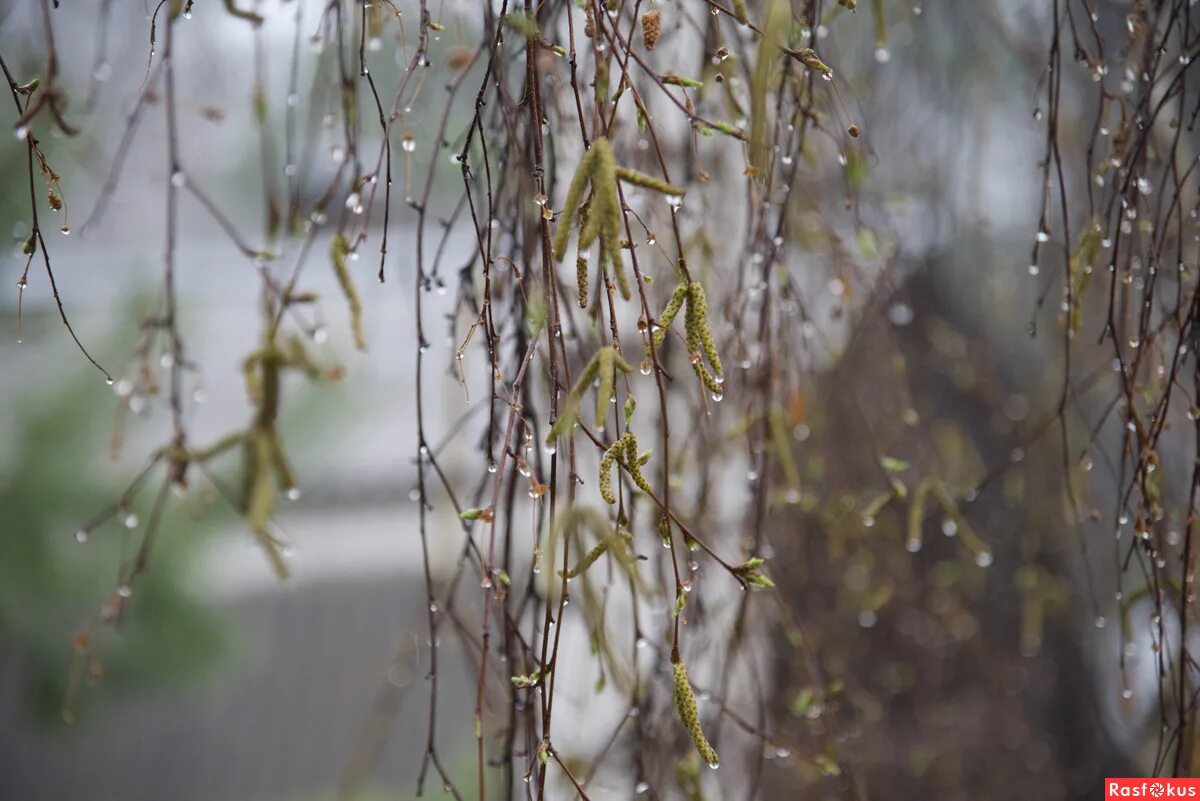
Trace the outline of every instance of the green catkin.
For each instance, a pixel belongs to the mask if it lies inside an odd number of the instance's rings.
[[[578,415],[579,397],[571,392],[564,397],[563,406],[559,411],[558,416],[547,435],[545,440],[547,445],[552,444],[576,422]]]
[[[612,485],[611,471],[614,464],[620,464],[629,474],[635,485],[645,493],[652,494],[652,489],[639,467],[646,462],[638,455],[636,436],[631,432],[627,431],[606,450],[600,462],[599,486],[602,497],[608,504],[616,504],[616,499]]]
[[[611,144],[607,139],[601,138],[593,142],[592,149],[594,163],[591,176],[593,192],[589,224],[594,221],[600,236],[615,241],[619,235],[621,220],[617,192],[616,163]]]
[[[588,262],[585,256],[581,255],[577,257],[576,270],[577,274],[578,304],[581,309],[586,309],[588,300]]]
[[[624,182],[672,196],[683,196],[685,189],[638,171],[622,167],[616,167],[616,177]]]
[[[554,256],[556,261],[563,261],[569,243],[570,225],[579,210],[584,191],[590,179],[595,159],[594,160],[594,146],[582,158],[570,185],[562,211],[560,212],[554,245]]]
[[[700,723],[696,701],[688,676],[686,666],[676,656],[672,661],[675,690],[675,703],[677,711],[701,758],[713,768],[720,764],[718,755],[705,736]]]
[[[631,373],[633,369],[632,365],[621,356],[614,348],[614,368],[624,373]]]
[[[564,573],[559,574],[568,579],[576,578],[585,571],[601,557],[604,552],[608,550],[613,541],[613,537],[606,537],[594,546],[575,566]]]
[[[833,73],[832,69],[820,59],[814,50],[810,48],[805,48],[798,50],[788,50],[787,52],[802,63],[809,69],[830,77]]]
[[[715,395],[723,395],[724,391],[723,385],[715,378],[699,360],[692,363],[693,370],[703,385],[711,392]]]
[[[733,0],[733,12],[736,19],[743,25],[749,25],[748,15],[745,0]]]
[[[611,474],[613,465],[626,446],[624,440],[630,434],[626,433],[609,447],[605,452],[600,462],[598,483],[602,498],[611,505],[616,503],[616,498],[613,492]]]
[[[610,404],[610,400],[613,396],[615,388],[615,379],[614,350],[610,345],[601,348],[597,355],[599,363],[598,369],[599,383],[596,400],[595,427],[597,431],[603,430]]]
[[[677,286],[657,320],[658,329],[652,333],[652,341],[655,349],[660,348],[667,335],[668,330],[678,313],[681,309],[688,294],[689,284],[682,283]]]
[[[346,258],[350,251],[349,243],[344,235],[338,234],[333,240],[331,247],[331,256],[337,280],[349,306],[351,318],[351,326],[357,350],[365,350],[365,338],[362,326],[362,308],[360,300],[346,263]]]
[[[652,494],[652,489],[639,468],[649,460],[650,453],[645,454],[644,458],[639,456],[637,452],[637,441],[635,435],[628,431],[622,438],[626,440],[625,451],[625,466],[635,484],[645,493]]]
[[[563,577],[569,579],[575,578],[582,574],[606,552],[610,552],[622,565],[628,567],[632,562],[630,555],[626,551],[631,538],[630,534],[625,531],[619,530],[605,536],[572,568],[565,573],[559,572]]]
[[[707,318],[707,300],[702,285],[698,282],[692,282],[688,289],[688,314],[692,314],[694,309],[695,319],[696,335],[703,351],[717,377],[723,377],[723,368]],[[689,337],[692,335],[689,329]]]
[[[617,188],[617,168],[611,145],[607,139],[599,139],[593,146],[596,162],[593,177],[593,207],[591,211],[597,223],[599,236],[612,264],[622,296],[628,300],[631,296],[620,252],[620,235],[622,220]]]
[[[612,265],[618,288],[624,300],[630,300],[632,296],[632,290],[620,251],[620,246],[611,250],[609,254],[611,257],[610,261]]]
[[[577,250],[581,252],[586,252],[596,240],[601,232],[601,217],[598,211],[601,205],[594,188],[592,194],[580,215],[580,232]]]
[[[687,303],[685,313],[685,331],[693,370],[703,385],[715,395],[723,394],[722,378],[723,370],[707,320],[707,301],[702,286],[697,282],[691,282],[687,287]],[[714,376],[704,364],[702,357],[707,357],[716,375]]]
[[[606,373],[611,376],[615,386],[615,369],[627,373],[632,372],[632,366],[616,352],[612,346],[606,346],[598,351],[587,364],[571,389],[564,398],[562,407],[557,418],[546,437],[546,443],[551,444],[574,425],[578,416],[578,410],[585,392],[595,379],[600,375],[602,386],[605,382],[603,376]],[[609,362],[608,370],[602,370],[601,365],[605,361]],[[600,414],[601,405],[598,397],[596,413]],[[612,391],[610,387],[607,397],[612,398]],[[603,387],[599,395],[604,396]],[[604,351],[608,351],[609,355],[604,355]]]

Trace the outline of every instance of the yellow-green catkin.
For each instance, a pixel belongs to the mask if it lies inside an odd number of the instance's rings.
[[[707,739],[701,727],[696,701],[688,676],[686,665],[676,656],[672,661],[675,690],[675,703],[677,711],[701,758],[712,767],[719,765],[719,756]]]
[[[598,355],[599,367],[598,365],[599,383],[596,401],[595,428],[599,431],[603,430],[610,405],[610,399],[614,394],[615,382],[614,349],[610,346],[600,348]]]
[[[596,420],[595,425],[598,430],[603,430],[609,407],[614,396],[617,371],[628,373],[632,372],[632,367],[617,351],[615,347],[610,345],[601,348],[597,353],[595,358],[597,365],[594,375],[598,375],[599,381],[596,404]],[[581,390],[587,388],[585,383]]]
[[[557,261],[561,261],[565,256],[569,241],[571,223],[579,210],[584,191],[591,177],[594,164],[595,146],[582,157],[569,188],[562,211],[560,212],[554,245],[554,256]]]
[[[588,363],[565,398],[558,417],[548,433],[546,439],[546,444],[551,444],[560,436],[572,427],[576,421],[578,413],[578,408],[584,392],[597,376],[599,367],[599,353],[596,353]]]
[[[606,138],[599,138],[593,143],[588,155],[591,161],[590,170],[592,193],[587,222],[582,227],[579,244],[580,249],[588,247],[598,236],[606,247],[616,243],[620,228],[620,210],[616,192],[616,164],[611,144]]]
[[[588,300],[588,261],[586,256],[580,255],[577,259],[576,265],[578,297],[578,304],[581,309],[586,309]]]
[[[630,300],[632,296],[632,288],[620,254],[620,247],[616,246],[610,252],[611,257],[610,262],[613,268],[613,272],[616,279],[618,289],[623,299]]]
[[[689,311],[694,307],[698,322],[700,343],[713,370],[718,377],[723,376],[723,367],[707,319],[707,299],[702,285],[698,282],[692,282],[689,287]]]
[[[748,13],[745,0],[733,0],[733,12],[736,19],[743,25],[749,25]]]
[[[652,494],[652,489],[639,467],[649,459],[649,453],[640,458],[637,452],[637,438],[632,432],[627,431],[606,450],[600,462],[599,486],[602,497],[608,504],[616,504],[616,498],[613,488],[611,475],[613,464],[620,464],[629,474],[635,485],[645,493]]]
[[[625,437],[630,435],[626,433],[609,447],[603,455],[600,462],[598,483],[602,498],[609,504],[615,504],[617,499],[613,491],[611,475],[613,466],[617,459],[626,449]]]
[[[723,369],[707,319],[707,301],[702,285],[697,282],[691,282],[688,286],[687,304],[685,314],[685,329],[693,370],[704,385],[715,395],[723,394]],[[706,357],[712,368],[712,374],[704,364],[702,357]]]
[[[618,170],[610,141],[604,138],[598,138],[582,159],[570,184],[563,208],[559,216],[553,249],[554,258],[560,262],[565,256],[569,241],[572,224],[578,216],[580,230],[577,249],[583,254],[598,237],[610,264],[619,289],[625,299],[631,298],[632,292],[620,252],[621,209],[617,191]],[[586,306],[586,261],[577,262],[577,276],[581,306]],[[585,209],[581,206],[589,181],[591,186],[591,195]],[[656,181],[647,175],[645,180]]]
[[[584,572],[602,556],[604,552],[608,550],[613,541],[612,537],[607,537],[598,543],[572,568],[561,574],[565,578],[569,579],[576,578]]]
[[[622,181],[647,189],[653,190],[669,196],[682,196],[685,190],[683,188],[638,171],[622,167],[616,167],[616,176]]]
[[[657,320],[658,329],[652,333],[652,341],[655,349],[661,347],[670,326],[681,309],[688,295],[689,286],[686,282],[678,285]]]
[[[346,263],[346,258],[350,251],[349,243],[344,235],[338,234],[333,240],[331,247],[331,256],[336,276],[341,289],[347,301],[350,310],[352,331],[357,349],[365,351],[365,338],[362,326],[362,308],[360,300]]]
[[[652,494],[652,489],[639,468],[651,458],[649,453],[640,456],[637,452],[637,441],[635,436],[629,431],[621,438],[625,440],[625,454],[626,468],[634,482],[642,491],[648,494]]]
[[[568,579],[575,578],[582,574],[606,552],[610,552],[623,565],[628,567],[631,563],[633,557],[627,550],[631,541],[631,536],[629,532],[622,530],[617,530],[606,535],[572,568],[564,573],[560,571],[560,575]]]

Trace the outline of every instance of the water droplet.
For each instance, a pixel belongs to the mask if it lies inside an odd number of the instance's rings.
[[[890,61],[891,55],[888,49],[884,47],[877,47],[874,52],[874,55],[876,62],[882,64]]]
[[[87,542],[89,537],[89,533],[87,529],[81,528],[75,532],[75,540],[79,543],[83,543]]]
[[[128,583],[124,583],[118,586],[117,593],[120,597],[128,599],[132,594],[132,587]]]
[[[171,174],[170,181],[171,185],[177,188],[185,187],[186,181],[186,174],[181,170],[176,170]]]
[[[918,539],[907,539],[905,546],[906,550],[911,553],[917,553],[921,548],[922,542]]]
[[[123,520],[124,526],[128,529],[132,529],[137,527],[139,521],[138,516],[134,513],[131,512],[126,514]]]
[[[286,494],[287,499],[291,501],[295,501],[300,499],[302,492],[298,487],[293,486],[287,489]]]
[[[28,137],[29,131],[28,126],[21,125],[14,129],[14,136],[19,140],[23,141]]]
[[[92,76],[99,82],[105,82],[112,76],[112,66],[107,62],[103,62],[97,65]]]
[[[895,303],[889,309],[887,315],[890,322],[894,325],[900,327],[906,326],[912,323],[915,315],[913,309],[909,305],[902,303]]]
[[[981,551],[976,555],[975,560],[976,564],[981,567],[987,567],[991,565],[993,560],[993,557],[990,551]]]

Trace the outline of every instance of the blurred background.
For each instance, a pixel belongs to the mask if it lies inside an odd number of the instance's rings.
[[[139,324],[160,296],[164,201],[169,172],[158,100],[151,98],[115,190],[104,184],[148,74],[151,3],[88,1],[53,11],[61,77],[80,136],[37,130],[68,205],[42,222],[64,307],[81,339],[116,380],[110,386],[74,350],[37,259],[23,294],[16,288],[30,227],[23,142],[9,136],[0,147],[0,231],[8,246],[0,319],[0,799],[239,801],[412,798],[426,737],[428,638],[414,487],[412,244],[415,213],[402,201],[435,158],[436,109],[406,113],[396,130],[422,146],[395,151],[397,179],[387,283],[375,284],[373,251],[355,262],[369,351],[356,353],[332,270],[309,268],[304,283],[330,299],[317,307],[311,332],[316,355],[345,369],[340,382],[295,381],[281,423],[302,494],[281,507],[277,522],[293,576],[282,583],[218,490],[197,487],[168,511],[151,568],[130,598],[120,627],[104,637],[102,667],[80,664],[72,645],[82,625],[110,603],[121,564],[149,513],[149,492],[94,529],[88,523],[120,497],[168,428],[168,408],[145,384]],[[896,448],[914,433],[904,416],[912,409],[947,475],[972,486],[998,464],[1013,465],[968,514],[985,548],[963,553],[952,516],[934,525],[946,535],[913,555],[897,547],[868,566],[855,546],[837,550],[837,521],[816,504],[771,517],[780,597],[825,648],[825,675],[857,674],[855,687],[818,686],[783,649],[774,668],[786,719],[777,726],[802,740],[823,714],[813,700],[860,710],[847,729],[830,727],[872,779],[897,776],[889,798],[1098,798],[1100,777],[1149,771],[1159,725],[1150,635],[1120,636],[1109,528],[1093,531],[1103,544],[1082,556],[1056,479],[1029,480],[1062,458],[1038,429],[1055,400],[1062,367],[1050,309],[1037,312],[1045,279],[1030,274],[1028,252],[1038,216],[1044,135],[1038,110],[1050,3],[1040,0],[889,2],[886,47],[864,17],[820,35],[852,114],[861,122],[879,246],[891,263],[884,280],[847,305],[858,324],[842,330],[829,312],[838,357],[815,361],[803,425],[805,486],[818,475],[835,507],[869,468],[852,451],[872,437]],[[286,101],[297,8],[314,31],[322,3],[262,1],[254,6],[268,21],[257,34],[212,2],[198,3],[177,45],[181,162],[249,242],[264,241],[263,164],[252,78],[263,53],[267,124],[281,133],[289,108],[308,121],[303,146],[318,176],[339,164],[337,132],[322,120],[339,101],[303,90],[295,103]],[[184,196],[178,271],[183,324],[194,369],[184,377],[191,438],[206,443],[250,419],[239,359],[261,337],[255,266],[193,198]],[[451,366],[457,341],[441,335],[454,291],[428,294],[427,428],[438,433],[483,425]],[[443,641],[441,754],[471,797],[475,667],[454,657],[462,643]],[[32,0],[0,0],[0,52],[19,81],[42,70],[42,7]],[[455,47],[479,38],[478,10],[457,0],[440,6],[430,86],[443,84]],[[417,7],[400,2],[403,25],[370,42],[372,73],[381,87],[394,86],[411,56]],[[449,578],[462,548],[452,510],[442,502],[432,512],[432,573]],[[797,798],[788,750],[768,743],[761,798]],[[1066,137],[1085,135],[1091,78],[1082,71],[1063,84]],[[477,459],[474,440],[451,440],[438,461],[455,472]],[[453,207],[454,168],[434,182],[433,218]],[[469,233],[446,239],[446,264],[468,264],[475,246]],[[600,777],[593,798],[631,798],[632,784]],[[814,784],[811,797],[853,797],[854,787]],[[582,751],[602,745],[608,731],[571,733]],[[1103,498],[1117,483],[1097,469],[1088,491]],[[213,465],[217,478],[235,482],[235,456]],[[847,385],[862,399],[858,408],[832,400]],[[85,232],[83,224],[102,197],[108,208]],[[898,358],[908,371],[900,383],[890,368]],[[1038,319],[1051,335],[1029,336]]]

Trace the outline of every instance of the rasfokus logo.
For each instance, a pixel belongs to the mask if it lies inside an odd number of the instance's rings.
[[[1187,778],[1183,779],[1109,778],[1105,780],[1105,801],[1111,801],[1115,799],[1149,799],[1200,798],[1200,779]]]

